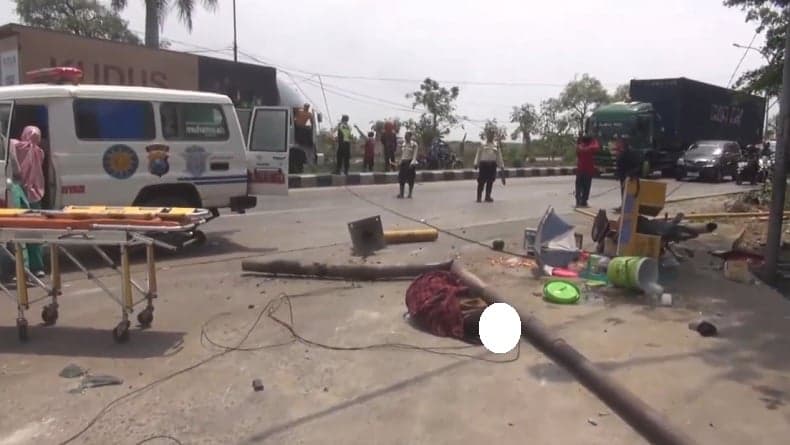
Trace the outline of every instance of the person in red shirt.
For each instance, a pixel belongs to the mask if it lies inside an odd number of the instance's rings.
[[[361,137],[364,141],[363,168],[364,172],[365,171],[373,172],[374,167],[375,149],[375,134],[371,131],[367,133],[367,137],[365,134],[359,127],[355,125],[356,130],[358,131]]]
[[[596,172],[594,161],[594,154],[600,150],[600,145],[596,139],[588,136],[582,136],[577,141],[576,149],[577,159],[575,190],[576,207],[589,207],[588,203],[591,187],[592,179]]]

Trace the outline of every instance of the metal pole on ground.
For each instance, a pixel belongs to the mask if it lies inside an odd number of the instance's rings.
[[[777,147],[775,152],[774,175],[772,183],[772,193],[767,232],[764,277],[769,283],[775,282],[781,242],[783,213],[786,194],[787,168],[787,152],[788,138],[790,131],[790,115],[787,110],[790,103],[790,23],[788,23],[786,33],[784,55],[783,77],[780,106],[780,125],[778,129]]]

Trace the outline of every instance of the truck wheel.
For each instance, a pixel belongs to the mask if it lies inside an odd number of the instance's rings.
[[[713,175],[712,174],[713,182],[715,183],[719,183],[723,182],[723,172],[721,168],[720,167],[715,169]]]
[[[669,178],[673,177],[675,173],[675,169],[671,168],[663,168],[665,169],[661,169],[661,176],[664,178]]]

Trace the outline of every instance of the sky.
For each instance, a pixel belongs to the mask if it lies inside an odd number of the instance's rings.
[[[241,61],[263,62],[281,69],[278,74],[297,84],[322,113],[336,124],[343,113],[362,128],[375,119],[416,117],[405,94],[418,88],[421,79],[429,76],[448,86],[459,85],[458,113],[472,120],[450,135],[459,139],[466,131],[470,140],[477,139],[483,120],[493,118],[508,122],[511,107],[556,97],[567,82],[586,72],[600,80],[610,91],[633,78],[686,77],[726,87],[744,52],[732,43],[747,45],[755,36],[754,24],[744,22],[743,11],[724,7],[721,0],[673,0],[651,1],[617,0],[401,0],[390,2],[367,0],[236,0],[238,41]],[[219,7],[213,12],[197,7],[191,34],[172,11],[166,19],[162,36],[172,42],[172,49],[232,59],[233,25],[232,0],[219,0]],[[136,33],[144,30],[144,0],[129,0],[130,7],[121,14]],[[0,23],[17,21],[13,0],[0,0]],[[747,51],[738,73],[762,65],[762,56],[755,51]],[[762,44],[762,36],[756,36],[754,47]],[[320,73],[326,100],[317,81]]]

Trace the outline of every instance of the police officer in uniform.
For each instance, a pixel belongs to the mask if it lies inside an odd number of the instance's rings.
[[[351,150],[352,132],[348,122],[349,122],[349,116],[344,114],[338,127],[337,138],[338,143],[336,157],[336,167],[335,174],[339,175],[342,167],[343,173],[347,176],[349,168]]]

